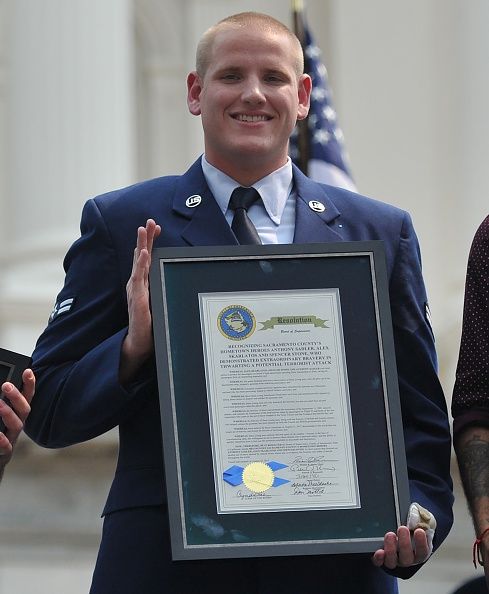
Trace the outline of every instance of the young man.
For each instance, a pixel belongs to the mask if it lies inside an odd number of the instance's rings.
[[[0,400],[0,418],[3,422],[5,426],[4,432],[0,432],[0,482],[2,478],[6,464],[10,461],[15,443],[23,428],[26,419],[30,411],[30,402],[34,394],[35,380],[33,372],[28,368],[23,374],[23,389],[21,393],[12,383],[6,382],[1,385],[4,400]]]
[[[105,510],[104,532],[91,590],[92,594],[229,592],[245,594],[304,593],[388,593],[398,591],[394,575],[409,576],[430,556],[431,543],[423,529],[414,530],[413,544],[407,526],[385,536],[384,548],[371,555],[302,557],[171,562],[164,490],[161,433],[148,293],[148,274],[153,246],[222,245],[239,243],[230,227],[236,207],[229,203],[236,186],[255,186],[261,197],[248,211],[262,243],[297,243],[381,239],[386,247],[412,499],[430,510],[438,522],[433,546],[442,542],[451,525],[450,438],[445,401],[437,379],[432,332],[425,318],[426,297],[421,274],[417,241],[408,214],[390,206],[309,180],[293,167],[288,157],[288,140],[297,119],[307,117],[312,80],[303,73],[302,49],[296,37],[280,23],[264,14],[242,13],[219,22],[204,35],[197,50],[197,70],[188,75],[188,106],[191,113],[202,118],[206,153],[183,175],[152,180],[88,201],[83,212],[80,237],[66,257],[66,283],[57,299],[71,305],[53,316],[33,355],[39,390],[28,426],[29,435],[44,445],[58,447],[94,437],[115,426],[120,428],[120,453],[118,467]],[[139,225],[135,252],[127,246],[135,225]],[[313,208],[319,201],[324,208]]]

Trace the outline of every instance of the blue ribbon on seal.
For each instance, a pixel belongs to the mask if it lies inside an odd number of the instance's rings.
[[[224,481],[234,487],[242,484],[242,474],[244,469],[245,468],[237,465],[234,465],[229,468],[223,472],[223,477]],[[287,468],[287,465],[274,461],[265,462],[271,469],[274,473],[279,470]],[[274,481],[271,487],[278,487],[289,482],[289,480],[274,476]]]

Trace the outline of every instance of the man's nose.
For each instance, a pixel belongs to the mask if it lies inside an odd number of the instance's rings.
[[[260,104],[265,102],[265,95],[261,84],[259,80],[255,79],[250,79],[245,83],[243,90],[242,97],[244,101],[249,103]]]

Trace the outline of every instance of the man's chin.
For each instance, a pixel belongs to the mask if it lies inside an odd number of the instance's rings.
[[[264,139],[238,144],[229,151],[229,156],[233,156],[238,163],[238,160],[254,160],[261,164],[265,161],[272,160],[271,145]]]

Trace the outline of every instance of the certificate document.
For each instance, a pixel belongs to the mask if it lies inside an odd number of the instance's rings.
[[[321,510],[360,507],[360,502],[349,394],[339,288],[323,289],[199,293],[199,300],[217,513],[275,512],[304,510]]]

